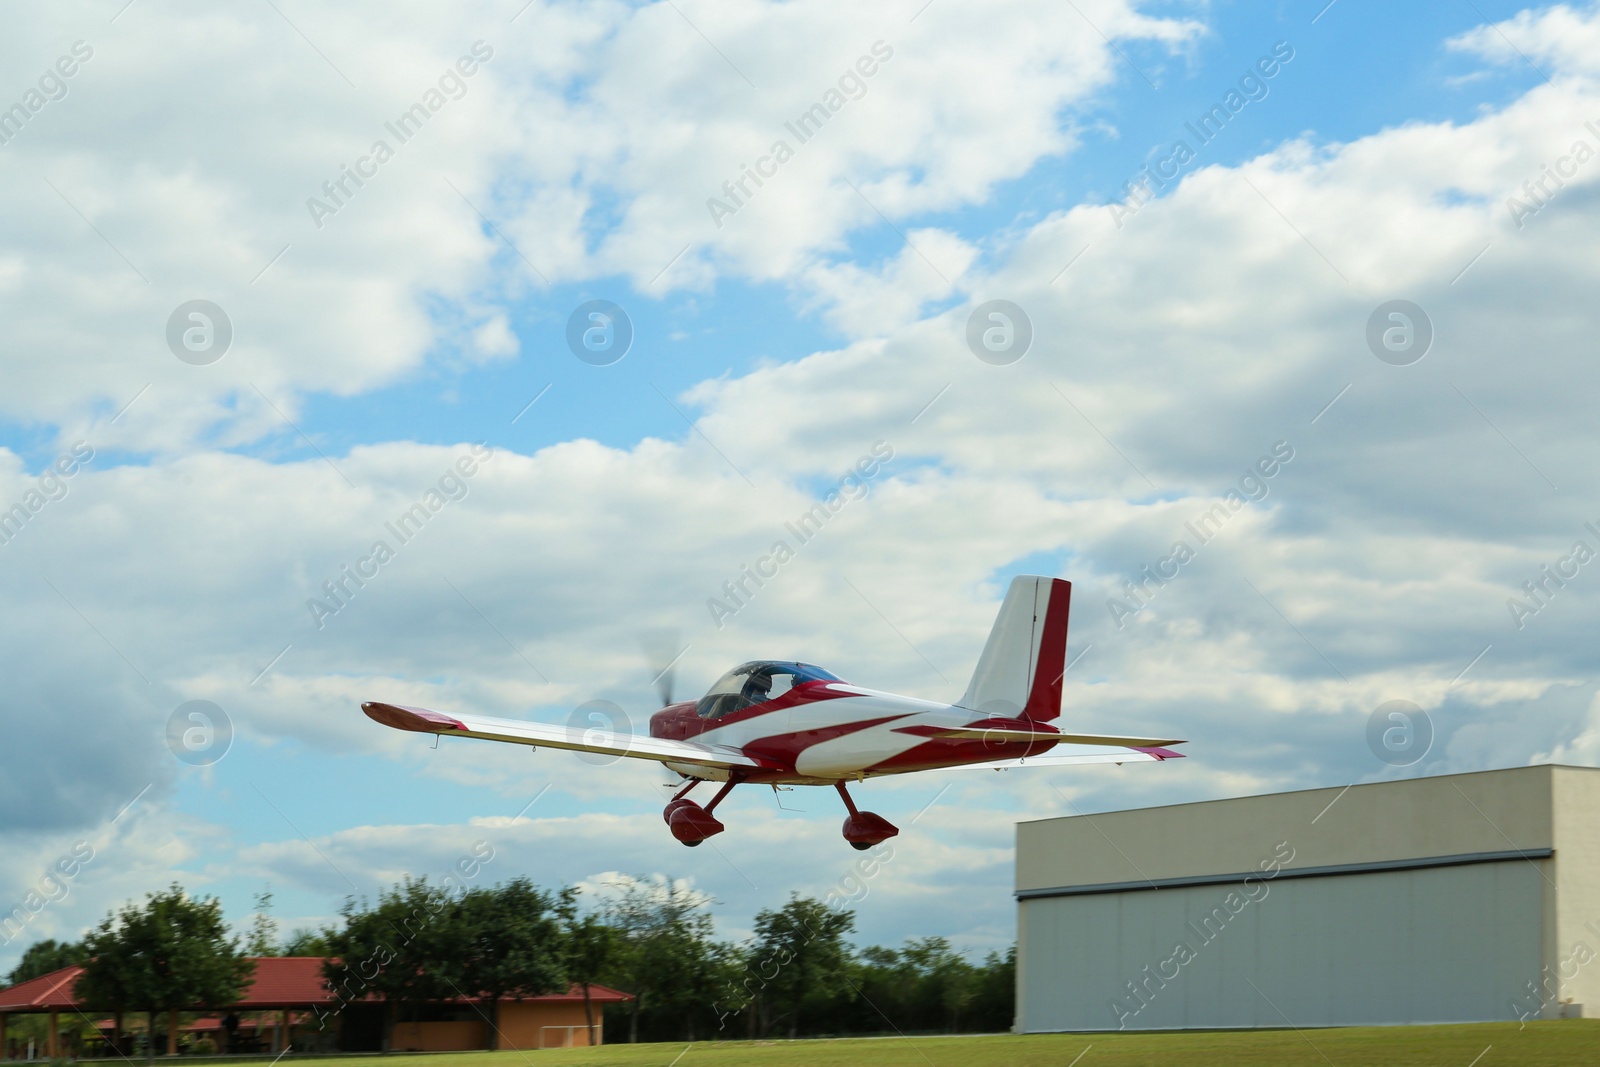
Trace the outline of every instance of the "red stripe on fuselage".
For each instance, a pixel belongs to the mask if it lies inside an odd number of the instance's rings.
[[[888,773],[945,768],[992,761],[1016,759],[1045,754],[1057,747],[1055,741],[1011,742],[997,742],[977,740],[934,739],[867,768],[866,774]]]
[[[876,718],[799,730],[765,737],[747,743],[742,747],[745,753],[754,757],[783,762],[791,767],[795,766],[801,753],[814,745],[862,731],[904,717],[899,715],[890,715]]]

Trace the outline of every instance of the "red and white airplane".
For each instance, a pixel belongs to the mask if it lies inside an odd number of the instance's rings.
[[[692,847],[725,829],[712,813],[736,784],[833,786],[849,811],[842,834],[854,848],[865,849],[896,835],[899,829],[877,814],[856,809],[845,783],[883,775],[956,768],[995,768],[1159,761],[1182,756],[1169,748],[1179,740],[1063,733],[1051,723],[1060,715],[1071,585],[1059,579],[1021,575],[1013,579],[965,695],[952,705],[853,686],[820,667],[792,661],[750,661],[728,671],[699,701],[668,703],[650,718],[649,736],[597,736],[601,731],[481,716],[452,715],[389,703],[364,702],[363,711],[379,723],[401,730],[610,754],[660,762],[686,782],[662,813],[675,839]],[[686,795],[705,780],[724,784],[704,808]]]

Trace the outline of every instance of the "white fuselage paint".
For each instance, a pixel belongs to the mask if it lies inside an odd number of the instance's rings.
[[[930,741],[929,737],[901,732],[907,725],[949,729],[960,728],[989,717],[962,707],[880,692],[840,683],[828,683],[828,691],[850,694],[844,697],[801,704],[706,731],[693,738],[698,743],[762,755],[763,740],[784,737],[784,749],[801,748],[795,756],[796,782],[821,783],[880,774],[905,773],[897,769],[872,770],[880,764]],[[812,730],[824,730],[880,719],[890,720],[813,743],[790,736]],[[671,768],[692,777],[707,777],[706,769],[670,764]],[[714,780],[726,779],[725,771]]]

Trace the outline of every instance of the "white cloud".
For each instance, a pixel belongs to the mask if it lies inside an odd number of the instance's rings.
[[[516,351],[501,305],[558,283],[622,275],[657,293],[726,276],[786,281],[802,287],[856,226],[979,201],[993,185],[1072,145],[1054,119],[1111,84],[1115,54],[1075,13],[1045,9],[1045,27],[986,11],[982,24],[1020,27],[981,50],[971,46],[975,14],[956,6],[918,19],[841,3],[743,3],[729,7],[532,4],[511,23],[501,6],[370,5],[327,11],[288,6],[199,11],[138,7],[105,24],[74,9],[49,9],[17,24],[0,51],[8,69],[43,70],[61,54],[77,65],[62,99],[42,105],[0,149],[10,158],[0,182],[12,219],[0,244],[0,312],[8,320],[9,374],[0,415],[44,421],[105,445],[171,454],[218,433],[225,444],[253,440],[295,417],[306,392],[348,396],[398,379],[455,350],[489,359]],[[234,346],[219,364],[196,369],[171,358],[162,339],[169,313],[195,297],[217,302],[234,322]],[[794,142],[795,158],[728,226],[714,226],[705,201],[780,137]],[[1087,6],[1108,34],[1178,45],[1198,31],[1193,23],[1135,16],[1119,1]],[[804,145],[783,124],[823,99],[848,102]],[[882,39],[890,59],[868,79],[854,65]],[[417,103],[433,108],[419,132],[397,124]],[[128,419],[111,418],[138,395]]]
[[[1549,63],[1559,73],[1593,74],[1597,72],[1597,55],[1600,51],[1600,23],[1595,19],[1596,7],[1592,4],[1585,8],[1558,4],[1549,7],[1525,9],[1509,19],[1475,28],[1447,42],[1448,47],[1506,65],[1529,63]]]
[[[912,230],[901,253],[875,270],[846,263],[831,265],[819,263],[807,272],[806,282],[831,323],[847,336],[862,337],[881,336],[902,329],[915,321],[926,304],[950,295],[979,253],[976,248],[954,235],[936,229]]]

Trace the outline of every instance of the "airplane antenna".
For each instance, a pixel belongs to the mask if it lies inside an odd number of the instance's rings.
[[[771,787],[775,795],[775,799],[780,809],[782,810],[798,812],[803,812],[807,809],[793,808],[785,804],[780,792],[792,792],[794,787],[781,787],[773,782]]]

